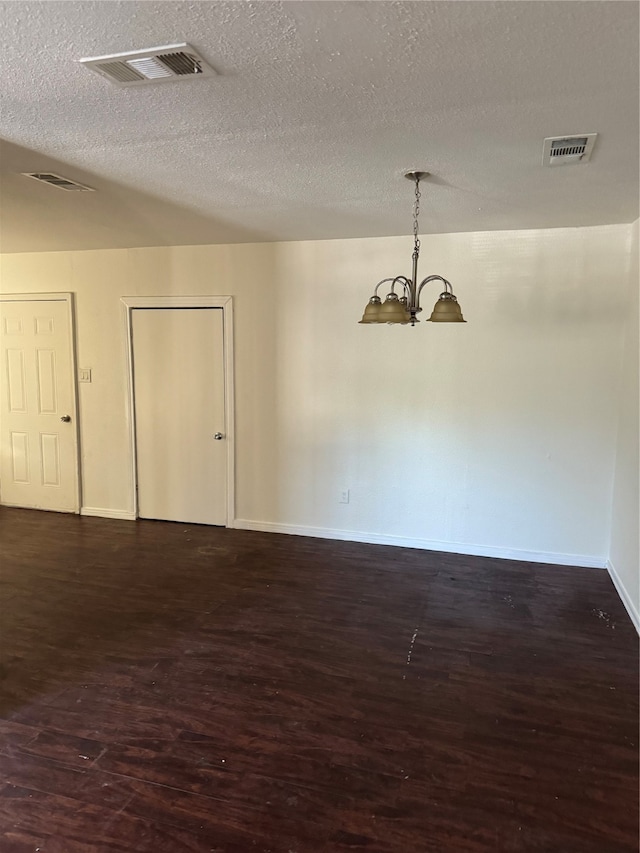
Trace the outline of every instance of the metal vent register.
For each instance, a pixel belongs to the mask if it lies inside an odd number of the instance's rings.
[[[542,163],[547,166],[568,165],[588,162],[598,133],[571,136],[546,138],[544,142]]]
[[[95,191],[93,188],[52,173],[39,173],[20,173],[23,175],[66,191],[87,192],[91,192]]]
[[[79,62],[92,71],[99,74],[118,86],[126,86],[143,85],[170,80],[215,76],[216,72],[205,61],[192,46],[186,43],[180,43],[130,52],[80,59]]]

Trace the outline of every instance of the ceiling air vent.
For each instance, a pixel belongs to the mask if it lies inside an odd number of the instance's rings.
[[[547,166],[568,165],[588,162],[598,133],[592,133],[572,136],[547,138],[544,140],[542,164]]]
[[[91,192],[95,191],[93,188],[52,173],[20,173],[23,175],[66,191],[87,192]]]
[[[209,66],[193,47],[185,43],[181,43],[131,52],[80,59],[80,63],[119,86],[135,86],[171,80],[213,76],[217,73]]]

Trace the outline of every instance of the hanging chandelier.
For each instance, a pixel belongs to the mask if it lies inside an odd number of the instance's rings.
[[[419,320],[416,315],[421,311],[420,298],[423,287],[428,283],[436,280],[443,283],[444,289],[440,295],[429,318],[430,322],[465,322],[459,305],[449,281],[438,275],[430,275],[418,284],[418,264],[420,248],[420,242],[418,234],[418,220],[420,209],[420,180],[430,173],[422,171],[409,171],[404,176],[415,183],[415,197],[413,209],[413,221],[414,249],[412,257],[412,275],[410,279],[402,275],[384,279],[377,284],[359,322],[364,324],[375,323],[394,323],[415,325]],[[391,282],[390,290],[383,303],[378,295],[378,289],[384,284]]]

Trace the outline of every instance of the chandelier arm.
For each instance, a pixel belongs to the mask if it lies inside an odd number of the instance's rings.
[[[395,278],[391,277],[382,280],[375,286],[374,291],[374,295],[376,295],[377,297],[378,289],[381,285],[386,283],[389,282],[395,282]]]
[[[423,280],[420,284],[417,289],[416,299],[419,304],[420,295],[423,288],[426,284],[432,281],[437,280],[441,281],[445,286],[445,291],[453,293],[451,285],[446,279],[439,275],[430,275]]]
[[[394,282],[399,281],[403,285],[407,298],[410,299],[411,295],[411,281],[406,277],[401,275],[394,278]]]

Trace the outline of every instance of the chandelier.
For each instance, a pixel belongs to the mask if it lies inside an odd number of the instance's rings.
[[[421,311],[420,298],[423,287],[428,283],[436,280],[443,283],[444,289],[437,301],[429,318],[433,322],[465,322],[459,305],[449,281],[438,275],[430,275],[418,284],[418,263],[420,248],[420,242],[418,234],[418,220],[420,209],[420,180],[430,173],[422,171],[409,171],[404,176],[415,183],[415,197],[413,209],[413,224],[414,244],[412,274],[410,279],[402,275],[384,279],[377,284],[359,322],[364,324],[373,323],[394,323],[415,325],[419,320],[416,315]],[[378,289],[384,284],[391,282],[390,290],[383,303],[378,295]]]

